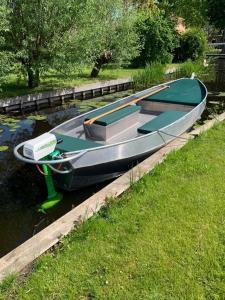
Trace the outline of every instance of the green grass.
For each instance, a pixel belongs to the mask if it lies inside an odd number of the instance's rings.
[[[167,66],[159,63],[153,63],[149,65],[148,65],[143,69],[139,70],[134,76],[133,78],[134,80],[134,87],[136,90],[140,90],[148,88],[151,85],[156,84],[163,81],[165,78],[165,73]]]
[[[82,71],[78,70],[71,74],[61,74],[53,70],[47,72],[42,75],[40,79],[40,86],[36,88],[30,89],[27,87],[27,83],[25,77],[19,77],[15,74],[11,74],[4,79],[0,89],[0,100],[9,97],[14,97],[23,95],[48,91],[59,89],[75,87],[80,85],[92,83],[100,81],[112,80],[114,79],[132,77],[138,75],[142,81],[144,76],[140,76],[142,68],[137,69],[127,68],[117,68],[108,66],[110,67],[104,67],[97,78],[90,78],[91,69],[85,67]],[[161,80],[162,76],[156,78],[157,72],[153,70],[154,71],[147,72],[152,74],[150,80],[148,75],[148,79],[151,83],[155,83]],[[167,68],[177,67],[180,64],[169,64]],[[167,67],[162,67],[164,69]]]
[[[193,74],[191,73],[200,74],[204,72],[204,67],[202,63],[203,62],[192,62],[190,59],[182,64],[181,65],[178,69],[178,73],[180,77],[189,77]]]
[[[212,63],[208,67],[204,67],[202,61],[198,61],[194,62],[190,60],[183,63],[163,65],[158,63],[154,63],[145,67],[145,68],[138,71],[133,75],[134,81],[134,88],[137,90],[141,90],[160,83],[169,81],[184,77],[191,77],[192,73],[195,73],[198,78],[204,81],[210,81],[214,80],[215,74],[215,67]],[[172,69],[175,68],[176,70],[174,73],[165,74],[166,69]]]
[[[91,70],[86,68],[82,73],[75,72],[74,74],[60,74],[53,70],[46,73],[41,77],[41,82],[38,88],[29,89],[26,82],[25,78],[18,78],[14,73],[5,78],[0,91],[0,98],[12,97],[51,90],[67,88],[99,81],[111,80],[121,78],[129,77],[134,75],[139,69],[109,68],[104,68],[99,74],[98,78],[91,78],[90,75]]]
[[[196,76],[204,82],[213,81],[215,80],[215,66],[214,62],[209,62],[208,66],[206,67],[204,66],[202,61],[196,61],[194,62],[190,60],[189,60],[185,62],[179,65],[179,66],[174,74],[174,75],[176,78],[187,77],[191,77],[192,73],[195,73]]]
[[[155,168],[153,172],[143,178],[139,183],[132,185],[131,190],[123,195],[120,201],[111,201],[98,215],[87,221],[78,229],[65,238],[55,250],[43,256],[34,264],[33,271],[23,283],[17,283],[10,278],[1,286],[2,299],[135,299],[152,300],[205,299],[212,300],[225,299],[225,174],[224,170],[225,160],[225,141],[224,137],[225,123],[215,127],[200,137],[190,142],[182,149],[169,155],[165,162]]]

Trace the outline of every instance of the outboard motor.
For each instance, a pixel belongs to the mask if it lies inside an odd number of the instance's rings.
[[[57,140],[55,135],[51,133],[44,133],[38,137],[25,142],[23,148],[23,153],[24,157],[26,157],[36,161],[43,159],[44,160],[54,156],[54,153],[61,154],[54,150],[57,144]],[[55,190],[54,184],[50,167],[46,164],[42,164],[42,171],[37,162],[36,166],[40,173],[45,176],[45,178],[48,194],[47,200],[44,201],[40,206],[39,211],[44,212],[48,209],[54,206],[62,199],[62,195]]]
[[[24,145],[23,148],[23,155],[28,158],[34,159],[35,160],[39,160],[47,156],[52,153],[55,149],[57,142],[56,136],[54,134],[48,133],[44,133],[38,137],[27,141]]]

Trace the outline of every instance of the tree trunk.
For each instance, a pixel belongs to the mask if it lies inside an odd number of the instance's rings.
[[[92,70],[91,75],[92,78],[96,78],[98,75],[100,71],[103,64],[104,63],[102,63],[98,61],[97,60]]]
[[[28,83],[28,87],[30,88],[34,88],[39,86],[40,78],[39,71],[38,67],[37,69],[33,69],[32,67],[27,67]]]
[[[112,59],[112,52],[110,51],[106,51],[96,60],[93,70],[92,68],[91,77],[96,78],[98,75],[100,71],[102,66],[105,64],[109,63]]]

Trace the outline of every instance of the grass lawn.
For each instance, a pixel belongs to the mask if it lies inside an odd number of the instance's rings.
[[[40,86],[36,88],[30,89],[27,87],[27,83],[25,78],[18,78],[14,73],[6,77],[1,85],[0,92],[0,100],[4,98],[11,97],[47,91],[53,90],[73,87],[81,85],[100,81],[113,80],[115,79],[131,77],[138,73],[141,68],[137,69],[127,68],[110,68],[104,67],[97,78],[90,78],[91,68],[85,68],[79,72],[78,71],[71,74],[61,74],[53,70],[47,72],[41,76],[40,81]],[[178,64],[168,64],[167,67],[169,69],[180,66]]]
[[[68,88],[76,86],[95,82],[100,81],[111,80],[120,78],[124,78],[132,76],[136,73],[138,69],[125,69],[121,68],[115,69],[110,69],[104,68],[99,74],[98,78],[91,78],[90,75],[91,69],[86,69],[81,73],[76,73],[69,75],[60,74],[55,72],[56,71],[49,72],[45,74],[41,77],[41,82],[39,87],[37,88],[30,89],[27,87],[27,83],[25,79],[18,79],[16,75],[11,75],[5,78],[4,82],[1,86],[0,94],[0,98],[13,97],[21,95],[58,89]]]
[[[122,299],[164,300],[185,299],[225,299],[225,174],[224,170],[225,162],[225,123],[216,126],[200,137],[190,142],[182,149],[169,155],[165,162],[159,166],[122,196],[121,201],[110,201],[108,206],[94,217],[83,224],[78,230],[73,232],[53,251],[41,257],[34,265],[32,273],[22,282],[18,283],[10,278],[4,282],[0,289],[2,299]]]

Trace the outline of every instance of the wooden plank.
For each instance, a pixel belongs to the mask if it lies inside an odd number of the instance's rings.
[[[182,148],[189,140],[212,127],[217,122],[225,120],[225,112],[205,124],[189,133],[185,133],[181,137],[177,138],[166,146],[120,177],[75,208],[56,221],[15,249],[0,259],[0,280],[3,280],[7,276],[13,273],[17,273],[21,271],[29,264],[46,251],[56,244],[75,227],[81,224],[85,220],[90,218],[105,205],[107,198],[112,197],[118,197],[128,189],[132,182],[136,182],[147,173],[149,173],[154,167],[162,162],[170,152]]]

